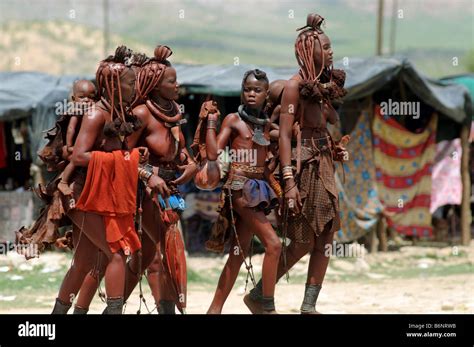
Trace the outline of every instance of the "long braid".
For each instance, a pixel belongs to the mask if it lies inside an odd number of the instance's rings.
[[[160,82],[163,77],[164,73],[166,69],[170,64],[167,58],[172,55],[172,51],[168,46],[157,46],[154,52],[154,57],[150,59],[142,65],[138,74],[136,85],[137,96],[143,101],[148,99],[150,94],[157,86]]]
[[[179,110],[179,106],[173,100],[172,105],[176,113],[173,117],[165,114],[160,111],[154,101],[150,98],[152,92],[160,83],[164,76],[166,69],[171,66],[171,65],[167,59],[172,53],[171,49],[166,46],[158,45],[154,51],[154,57],[144,63],[139,70],[136,82],[137,100],[136,98],[135,105],[139,102],[145,103],[152,113],[161,120],[168,123],[176,123],[182,119],[182,115]]]
[[[130,116],[124,108],[121,86],[121,77],[131,66],[132,51],[124,46],[119,46],[116,50],[114,55],[112,55],[100,62],[96,75],[96,79],[98,86],[98,94],[102,102],[110,114],[110,120],[104,127],[104,134],[110,137],[114,137],[118,135],[125,136],[130,135],[133,131],[138,129],[141,125],[137,118],[130,114]],[[118,93],[118,105],[116,105],[116,93]]]
[[[136,79],[135,86],[136,94],[135,99],[132,103],[133,107],[144,102],[142,87],[146,81],[146,74],[140,73],[144,66],[145,66],[150,62],[150,58],[145,55],[146,54],[137,53],[132,56],[132,68],[134,68],[136,72]]]
[[[296,30],[300,32],[295,42],[295,55],[300,68],[299,72],[303,81],[300,84],[300,94],[303,99],[310,99],[312,102],[321,103],[325,100],[332,100],[341,98],[348,92],[344,89],[345,77],[345,71],[325,67],[324,52],[320,36],[324,34],[320,26],[324,23],[324,18],[317,14],[308,14],[306,26]],[[320,56],[315,58],[315,51],[316,45],[319,45]],[[322,83],[322,80],[327,83]]]
[[[315,81],[321,74],[324,68],[324,58],[322,53],[321,55],[321,67],[318,72],[314,60],[314,51],[316,40],[320,46],[321,52],[323,51],[320,39],[315,30],[307,29],[299,34],[295,43],[295,55],[300,68],[301,73],[304,80]]]
[[[118,87],[119,100],[120,110],[119,116],[120,116],[123,123],[125,122],[125,113],[123,107],[123,105],[122,92],[120,87]],[[120,78],[119,74],[116,74],[116,78],[117,86],[120,86]]]

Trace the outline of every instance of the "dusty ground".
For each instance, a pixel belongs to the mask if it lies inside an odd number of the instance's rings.
[[[332,258],[324,286],[318,301],[318,310],[324,313],[474,313],[474,241],[470,247],[448,247],[444,248],[422,247],[403,247],[398,251],[385,253],[367,254],[357,258]],[[49,313],[63,276],[70,263],[70,254],[49,252],[44,254],[38,259],[28,261],[14,253],[0,257],[0,313]],[[188,313],[205,313],[211,301],[217,280],[226,258],[218,257],[189,257]],[[290,283],[283,280],[277,285],[276,304],[280,313],[298,313],[303,294],[308,257],[300,261],[290,273]],[[246,274],[242,272],[224,308],[224,313],[249,313],[242,302]],[[129,301],[126,309],[126,313],[136,313],[138,306],[138,290]],[[97,296],[91,307],[91,313],[100,313],[105,306]],[[153,303],[148,286],[144,280],[143,286],[147,303]],[[253,261],[255,269],[260,269],[262,256],[254,256]]]

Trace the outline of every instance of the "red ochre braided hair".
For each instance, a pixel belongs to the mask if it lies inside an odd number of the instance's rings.
[[[137,96],[134,104],[145,103],[152,113],[164,122],[175,123],[181,120],[182,118],[178,104],[172,100],[172,102],[174,109],[175,115],[171,116],[165,114],[159,111],[154,101],[150,97],[151,92],[159,85],[163,78],[165,72],[167,68],[171,67],[171,63],[167,59],[172,55],[172,51],[168,46],[158,45],[154,51],[154,56],[146,61],[140,66],[135,85],[136,87]]]
[[[144,102],[149,98],[149,94],[157,87],[163,77],[165,69],[171,66],[170,62],[167,60],[172,54],[172,50],[168,46],[158,45],[154,51],[154,57],[146,60],[140,67],[136,81],[136,88],[137,98]]]
[[[344,89],[345,77],[345,70],[335,69],[331,66],[330,68],[325,68],[323,49],[320,36],[326,33],[320,28],[325,19],[316,13],[312,13],[307,16],[307,25],[296,30],[300,32],[295,42],[295,55],[300,68],[300,75],[303,80],[300,84],[300,96],[304,99],[308,99],[312,102],[322,103],[324,100],[329,101],[342,98],[348,92]]]
[[[131,62],[130,64],[135,73],[137,77],[135,81],[135,98],[132,103],[132,107],[135,107],[145,102],[144,101],[138,94],[139,94],[137,90],[138,84],[138,76],[140,71],[142,67],[150,61],[150,59],[146,54],[142,53],[133,53],[131,58]]]
[[[98,96],[102,102],[108,109],[110,113],[110,121],[106,122],[104,129],[104,135],[108,137],[115,137],[119,135],[124,136],[128,136],[141,127],[141,123],[137,117],[133,116],[129,105],[123,104],[120,82],[121,77],[131,68],[131,63],[132,51],[125,46],[118,46],[114,54],[101,61],[96,73],[96,79],[98,87]],[[116,103],[116,96],[118,92],[118,106]]]

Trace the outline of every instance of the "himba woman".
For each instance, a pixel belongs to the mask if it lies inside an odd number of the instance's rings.
[[[146,149],[129,151],[126,138],[140,127],[139,121],[132,115],[130,106],[134,96],[135,73],[127,64],[132,52],[123,46],[117,48],[114,55],[100,62],[96,75],[100,100],[95,105],[83,118],[81,126],[72,155],[72,162],[76,168],[71,178],[72,196],[65,197],[64,205],[67,210],[67,215],[73,223],[73,240],[75,251],[72,264],[63,281],[52,313],[67,313],[87,273],[97,265],[97,260],[102,254],[106,256],[105,286],[107,297],[107,307],[105,313],[112,314],[121,314],[124,300],[125,262],[127,256],[137,251],[140,247],[140,242],[134,227],[134,216],[136,208],[137,175],[139,162],[146,161]]]
[[[143,246],[141,259],[133,257],[129,264],[127,272],[126,297],[130,294],[137,283],[140,276],[155,258],[154,265],[150,270],[159,272],[159,284],[160,302],[156,303],[159,313],[168,314],[174,314],[176,305],[182,311],[184,297],[183,288],[179,288],[170,277],[170,261],[176,261],[185,262],[183,250],[180,254],[170,254],[165,251],[165,241],[172,231],[176,234],[179,215],[185,208],[184,201],[179,194],[177,186],[191,180],[197,171],[197,166],[193,158],[187,151],[181,125],[185,123],[178,104],[177,105],[179,87],[175,70],[168,60],[172,53],[171,49],[166,46],[157,46],[154,51],[154,56],[141,65],[138,71],[136,83],[137,101],[138,106],[134,107],[133,112],[144,126],[129,138],[129,145],[133,147],[140,146],[146,146],[149,150],[149,163],[142,173],[142,180],[148,190],[143,195],[143,227],[144,231],[142,241]],[[186,278],[180,279],[185,282]]]
[[[316,313],[316,303],[324,278],[329,261],[329,254],[325,254],[325,246],[332,243],[334,232],[340,229],[338,198],[334,175],[334,160],[344,160],[347,156],[343,141],[335,145],[326,127],[327,122],[333,124],[338,120],[338,116],[332,104],[345,95],[345,74],[343,70],[332,69],[333,52],[329,38],[321,29],[323,18],[317,14],[308,14],[307,25],[301,28],[295,43],[295,53],[300,69],[285,85],[282,96],[279,123],[280,129],[279,150],[281,173],[284,183],[284,196],[289,212],[284,218],[288,218],[288,237],[292,240],[287,250],[285,262],[280,261],[277,278],[280,278],[309,251],[310,258],[303,302],[301,308],[301,314]],[[262,281],[250,293],[243,298],[252,313],[261,313],[263,308]],[[296,145],[292,147],[292,141],[295,122],[300,130]]]
[[[142,252],[133,255],[127,267],[127,277],[125,291],[125,300],[129,297],[145,270],[159,313],[164,314],[174,314],[176,301],[180,299],[180,294],[170,280],[169,272],[163,261],[162,247],[170,224],[165,221],[165,201],[170,204],[171,209],[179,214],[184,208],[184,203],[176,188],[177,184],[184,183],[190,180],[196,170],[195,164],[186,150],[183,136],[179,128],[182,118],[176,101],[178,97],[178,85],[176,79],[176,72],[167,59],[172,53],[168,46],[159,46],[155,49],[154,57],[150,59],[142,54],[133,54],[131,65],[137,75],[135,86],[137,93],[133,112],[141,122],[142,128],[128,138],[128,146],[149,145],[150,163],[140,170],[140,175],[147,187],[146,193],[142,189],[143,217]],[[100,277],[89,275],[88,280],[81,289],[78,304],[88,307],[96,290]],[[185,171],[177,180],[176,171]],[[163,105],[167,105],[169,110],[162,110]]]

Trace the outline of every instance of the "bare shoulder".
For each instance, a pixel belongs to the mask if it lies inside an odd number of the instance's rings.
[[[229,113],[224,119],[222,123],[222,126],[232,126],[236,124],[236,123],[240,121],[240,116],[236,113]]]
[[[299,88],[300,80],[296,77],[295,76],[288,80],[288,81],[286,85],[285,90],[292,91],[299,90]]]
[[[148,118],[151,114],[148,108],[145,104],[143,104],[134,108],[132,112],[133,112],[133,114],[141,120],[144,120]]]
[[[97,126],[103,125],[106,121],[109,115],[107,112],[102,109],[98,107],[92,107],[82,118],[82,125],[87,124],[92,127]]]

